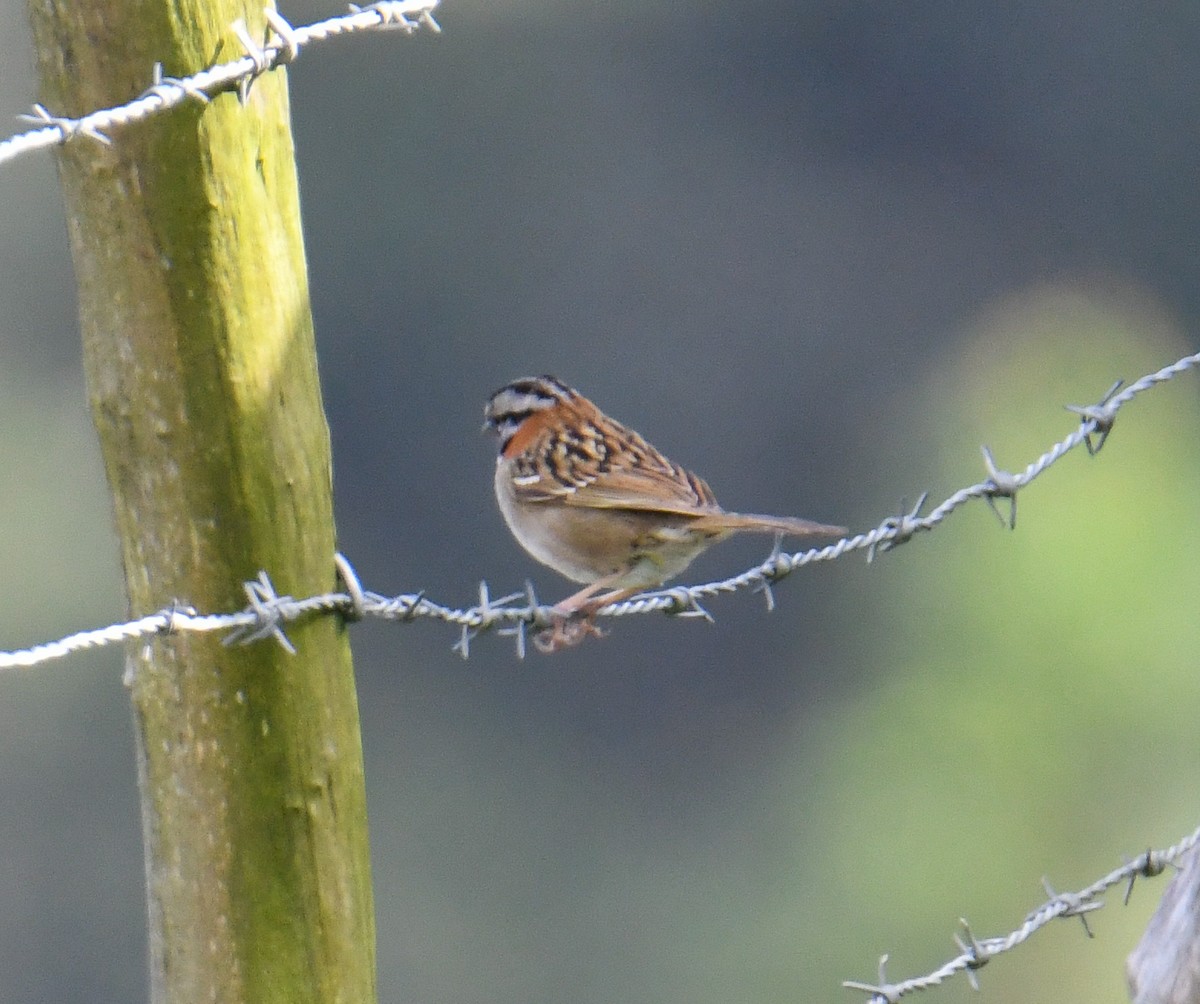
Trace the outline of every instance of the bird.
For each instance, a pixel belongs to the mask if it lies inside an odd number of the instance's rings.
[[[808,537],[844,536],[847,529],[804,519],[724,511],[706,481],[666,457],[639,434],[603,413],[593,402],[552,375],[515,379],[492,394],[486,403],[484,428],[500,440],[494,484],[499,509],[514,538],[532,557],[584,587],[553,606],[553,624],[534,638],[538,648],[551,653],[601,633],[593,622],[597,611],[647,589],[656,588],[683,572],[707,547],[739,531]]]

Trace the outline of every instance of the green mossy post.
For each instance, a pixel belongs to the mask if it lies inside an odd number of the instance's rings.
[[[205,612],[236,610],[246,604],[240,583],[267,569],[280,593],[306,595],[334,588],[330,446],[319,391],[284,73],[278,69],[255,81],[245,108],[229,93],[114,131],[111,147],[82,136],[60,148],[58,162],[78,283],[87,384],[112,493],[132,615],[143,615],[179,601]],[[226,649],[215,636],[167,635],[130,651],[128,665],[137,730],[148,878],[151,998],[155,1002],[369,1002],[375,1000],[374,934],[359,722],[347,638],[337,618],[322,617],[288,627],[296,656],[272,640]],[[244,17],[254,37],[263,37],[262,10],[230,0],[29,0],[46,106],[71,116],[131,99],[149,86],[153,64],[175,77],[241,54],[230,25]]]

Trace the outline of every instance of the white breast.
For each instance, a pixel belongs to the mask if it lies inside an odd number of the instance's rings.
[[[564,542],[564,530],[557,525],[565,515],[558,506],[518,501],[515,493],[512,468],[513,461],[498,457],[495,478],[495,492],[500,510],[512,534],[524,549],[537,560],[575,582],[590,583],[606,573],[583,561]]]

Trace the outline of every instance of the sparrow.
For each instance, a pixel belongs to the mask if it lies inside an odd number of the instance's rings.
[[[534,637],[541,651],[558,651],[600,631],[593,624],[597,610],[647,589],[657,588],[682,572],[709,546],[739,531],[808,537],[843,536],[847,529],[798,518],[728,512],[721,508],[707,482],[672,461],[632,430],[606,415],[587,398],[551,375],[516,379],[493,393],[485,406],[485,428],[498,436],[499,448],[494,485],[499,509],[516,540],[535,559],[584,587],[554,606],[554,624]]]

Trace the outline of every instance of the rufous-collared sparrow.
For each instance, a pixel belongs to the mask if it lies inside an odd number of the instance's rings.
[[[500,437],[494,487],[501,512],[518,542],[536,559],[585,587],[554,606],[555,624],[534,638],[542,651],[556,651],[597,632],[592,621],[597,610],[646,589],[657,587],[680,573],[706,548],[731,534],[744,531],[803,536],[838,536],[847,532],[842,528],[795,518],[725,512],[704,480],[668,459],[634,431],[603,414],[592,402],[550,375],[516,380],[492,394],[485,408],[485,426]]]

